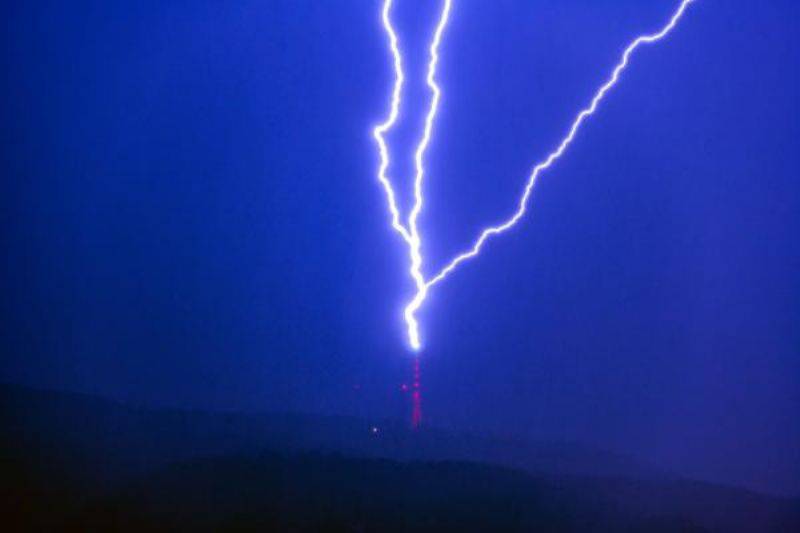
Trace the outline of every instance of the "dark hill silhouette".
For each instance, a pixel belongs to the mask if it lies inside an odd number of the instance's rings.
[[[98,530],[189,529],[218,529],[384,531],[448,530],[591,531],[800,531],[800,502],[703,483],[673,479],[614,455],[571,446],[562,452],[552,447],[430,430],[412,432],[384,423],[376,434],[366,422],[350,418],[291,415],[252,415],[135,408],[90,396],[5,386],[0,388],[0,452],[7,470],[2,478],[3,516],[31,528]],[[512,464],[528,470],[445,460],[446,458]]]
[[[64,458],[67,464],[59,468],[74,467],[86,483],[99,484],[127,475],[140,474],[181,459],[240,453],[257,453],[264,450],[332,452],[361,457],[389,458],[403,461],[418,460],[458,460],[484,462],[523,469],[533,473],[558,476],[621,476],[640,479],[663,479],[666,474],[625,456],[570,443],[533,443],[517,439],[453,432],[424,427],[411,432],[406,425],[394,422],[371,423],[357,418],[298,414],[258,414],[224,413],[135,407],[85,394],[35,390],[17,386],[0,386],[2,428],[14,428],[7,445],[20,447],[23,455],[32,447],[41,450],[54,461]],[[103,460],[103,469],[95,470],[81,468],[86,452],[93,463]],[[57,441],[56,451],[48,449]]]
[[[224,529],[297,531],[584,531],[588,530],[681,531],[702,531],[683,518],[667,516],[644,517],[633,512],[603,511],[601,503],[585,501],[562,489],[518,471],[467,463],[402,463],[385,460],[369,460],[305,454],[291,457],[270,455],[257,458],[227,458],[199,460],[172,466],[140,482],[134,483],[113,496],[86,510],[77,522],[82,528],[93,529],[113,524],[136,530],[158,527],[219,530]]]

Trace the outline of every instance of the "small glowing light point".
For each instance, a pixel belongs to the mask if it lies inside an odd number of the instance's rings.
[[[623,71],[627,68],[631,56],[641,45],[654,43],[666,37],[675,27],[693,0],[682,0],[666,24],[657,32],[639,36],[626,47],[608,79],[596,92],[588,105],[578,113],[565,136],[554,150],[545,159],[534,166],[524,188],[515,212],[503,222],[483,229],[471,247],[466,251],[457,255],[436,274],[427,280],[422,272],[421,238],[417,226],[417,219],[423,207],[423,196],[422,187],[424,175],[423,157],[430,141],[434,121],[440,100],[441,90],[435,80],[435,71],[439,59],[438,48],[449,17],[452,0],[444,0],[442,12],[429,49],[430,59],[428,66],[427,84],[433,95],[426,118],[423,134],[415,153],[414,205],[408,218],[408,227],[401,222],[393,188],[386,174],[389,163],[388,150],[383,136],[395,123],[399,113],[400,97],[404,79],[401,55],[396,34],[389,19],[392,0],[385,0],[382,12],[382,21],[389,40],[389,46],[394,59],[395,80],[389,117],[372,131],[378,144],[381,160],[378,177],[384,188],[392,218],[392,226],[403,238],[408,245],[411,263],[410,274],[416,285],[417,292],[405,308],[404,317],[407,324],[409,343],[415,351],[421,348],[419,325],[416,314],[426,299],[430,288],[447,278],[459,265],[477,256],[486,242],[492,237],[511,229],[526,213],[533,188],[541,172],[549,168],[566,152],[583,124],[596,110],[609,91],[617,84]]]

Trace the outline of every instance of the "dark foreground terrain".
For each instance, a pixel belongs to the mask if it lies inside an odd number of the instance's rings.
[[[0,485],[2,521],[8,530],[125,530],[394,531],[766,531],[785,532],[800,531],[800,501],[674,478],[620,457],[573,446],[541,446],[425,430],[410,432],[385,425],[376,434],[367,423],[355,419],[283,415],[241,415],[133,408],[94,397],[5,386],[0,389],[0,456],[4,473]]]

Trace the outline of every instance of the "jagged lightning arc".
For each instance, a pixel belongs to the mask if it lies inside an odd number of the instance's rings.
[[[430,58],[428,65],[426,82],[432,94],[431,100],[426,117],[422,136],[417,145],[415,155],[414,204],[410,213],[407,226],[402,223],[393,187],[387,175],[390,159],[384,135],[392,128],[398,119],[402,88],[405,80],[402,61],[397,34],[392,25],[390,15],[393,0],[385,0],[382,11],[382,23],[389,40],[389,45],[393,58],[395,77],[389,114],[385,121],[373,129],[373,135],[379,147],[380,159],[378,177],[384,189],[392,219],[392,227],[401,235],[408,246],[410,262],[409,274],[416,284],[416,294],[405,310],[404,314],[408,327],[409,342],[416,351],[421,347],[415,313],[427,295],[428,285],[422,273],[421,237],[418,230],[417,219],[423,207],[422,183],[424,176],[424,168],[423,159],[431,138],[434,121],[441,96],[441,91],[435,79],[436,69],[439,59],[438,50],[441,39],[449,18],[452,0],[444,0],[442,11],[429,48]]]
[[[446,278],[461,264],[477,256],[486,242],[492,237],[511,229],[526,213],[533,188],[541,172],[547,169],[563,155],[574,139],[586,119],[593,115],[604,98],[618,82],[632,55],[641,45],[654,43],[666,37],[676,26],[688,7],[694,0],[682,0],[666,24],[657,32],[638,36],[624,50],[620,60],[615,66],[610,76],[594,95],[589,104],[578,113],[565,136],[558,145],[545,159],[534,166],[529,176],[515,212],[507,219],[499,224],[485,227],[468,250],[457,255],[434,275],[426,280],[422,272],[421,239],[415,222],[423,206],[422,183],[424,174],[423,156],[429,142],[433,123],[439,103],[441,92],[435,81],[435,71],[438,60],[438,46],[451,9],[451,0],[445,0],[439,23],[431,43],[427,82],[433,94],[422,138],[417,146],[416,156],[415,201],[407,227],[402,224],[392,185],[386,174],[389,163],[388,150],[382,135],[395,124],[399,112],[400,96],[403,83],[402,59],[396,34],[389,19],[392,0],[385,0],[382,13],[383,26],[389,38],[395,66],[395,79],[390,116],[385,122],[374,129],[373,134],[378,142],[381,156],[381,163],[378,176],[385,189],[392,217],[392,225],[408,244],[411,262],[410,273],[417,286],[417,292],[405,309],[404,315],[407,324],[409,341],[413,349],[417,350],[421,347],[416,314],[427,296],[429,289]]]

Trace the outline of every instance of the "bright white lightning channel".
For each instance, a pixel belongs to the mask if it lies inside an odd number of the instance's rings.
[[[404,239],[408,245],[411,263],[410,274],[417,286],[417,292],[405,309],[404,315],[407,325],[409,342],[414,350],[419,350],[421,345],[416,314],[427,296],[429,289],[446,278],[461,264],[477,256],[489,238],[502,233],[513,227],[526,213],[534,185],[542,171],[547,169],[563,155],[588,117],[594,114],[599,105],[608,93],[618,82],[623,71],[627,68],[631,56],[641,45],[654,43],[666,37],[676,26],[688,7],[694,0],[682,0],[666,24],[657,32],[636,37],[624,50],[620,60],[615,66],[610,76],[594,95],[589,104],[578,113],[565,136],[556,148],[545,159],[534,166],[527,181],[515,212],[503,222],[483,229],[471,247],[466,251],[457,255],[436,274],[427,280],[422,273],[421,241],[416,222],[423,205],[422,183],[424,175],[423,157],[429,142],[441,92],[435,81],[435,71],[438,60],[438,47],[449,16],[452,0],[445,0],[441,16],[431,43],[427,83],[433,95],[426,119],[424,131],[415,153],[416,173],[414,185],[415,202],[410,215],[408,228],[402,224],[392,185],[386,174],[389,163],[388,151],[383,136],[395,123],[399,112],[400,98],[403,82],[402,59],[396,34],[389,18],[392,0],[385,0],[382,13],[383,26],[389,38],[389,44],[394,58],[395,81],[389,118],[372,131],[379,146],[381,161],[378,176],[385,190],[392,218],[392,226]]]
[[[423,206],[422,184],[425,173],[423,159],[431,138],[433,126],[442,93],[435,79],[436,69],[439,59],[438,50],[441,39],[449,18],[452,0],[444,0],[443,7],[429,49],[430,59],[428,64],[426,82],[432,95],[425,121],[422,137],[418,143],[415,154],[414,204],[410,213],[407,226],[402,223],[393,187],[387,175],[390,159],[384,135],[395,125],[399,115],[402,88],[405,80],[398,37],[391,23],[390,14],[393,0],[384,0],[382,12],[382,23],[387,35],[394,65],[395,77],[389,115],[385,121],[374,128],[373,136],[378,144],[380,155],[378,178],[384,189],[392,219],[392,226],[403,238],[409,249],[410,266],[409,273],[416,285],[417,292],[405,310],[404,315],[408,328],[408,336],[411,347],[416,351],[421,347],[418,324],[415,314],[427,295],[428,285],[422,272],[421,238],[418,229],[417,220]]]

